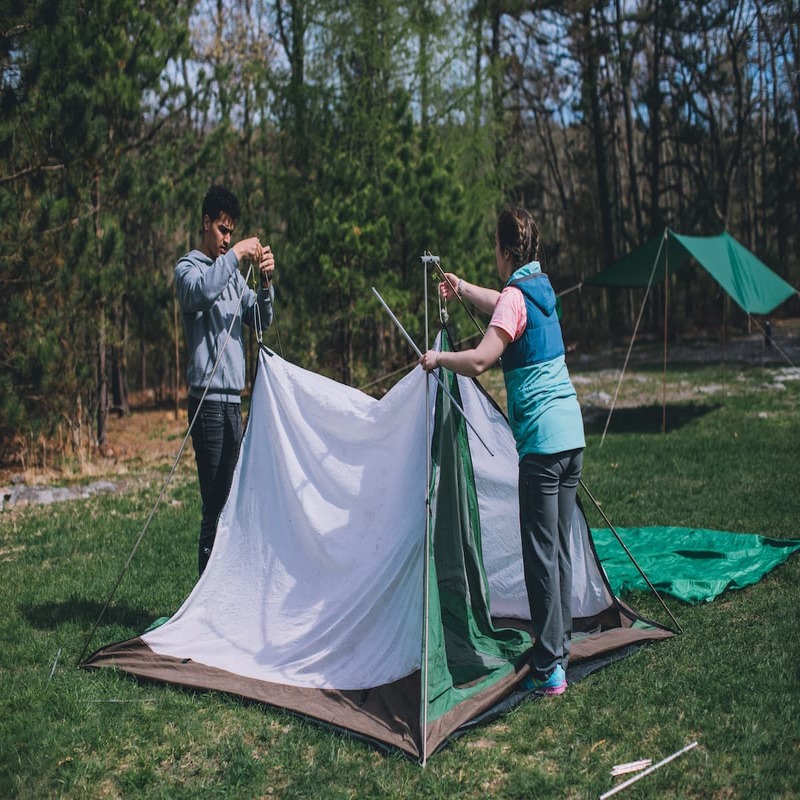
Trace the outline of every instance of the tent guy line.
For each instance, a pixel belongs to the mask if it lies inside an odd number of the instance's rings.
[[[109,594],[85,642],[75,665],[80,665],[97,630],[101,621],[124,578],[143,539],[155,515],[156,511],[177,468],[193,429],[212,381],[231,338],[232,329],[239,314],[233,314],[223,345],[213,366],[211,374],[201,397],[196,411],[192,419],[169,472],[161,487],[160,491],[143,527],[134,544],[132,549]],[[242,300],[252,272],[251,262],[241,290],[238,301],[238,308],[241,309]]]
[[[631,354],[633,346],[646,306],[646,301],[649,295],[658,264],[665,240],[665,238],[661,240],[657,254],[648,281],[644,299],[641,305],[628,348],[625,359],[606,420],[599,447],[603,446],[613,412],[615,408],[621,386],[628,364]]]
[[[769,336],[770,342],[770,346],[774,347],[788,365],[794,369],[798,366],[792,361],[790,356],[785,351],[771,336]],[[750,316],[749,319],[758,329],[764,337],[765,341],[768,337],[767,331],[764,326],[761,325],[755,317]]]

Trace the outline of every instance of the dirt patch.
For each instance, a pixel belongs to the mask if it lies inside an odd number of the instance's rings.
[[[112,415],[109,420],[108,449],[106,456],[80,460],[64,460],[42,467],[22,469],[21,464],[0,464],[0,488],[10,491],[12,486],[66,486],[107,480],[117,484],[132,477],[153,476],[172,466],[188,429],[185,398],[176,417],[175,410],[155,407],[150,397],[132,397],[132,414],[123,417]],[[773,342],[768,347],[761,330],[733,337],[727,342],[701,337],[667,344],[667,363],[670,368],[686,365],[730,365],[731,385],[735,380],[737,366],[771,368],[767,387],[779,389],[781,382],[800,380],[800,333],[800,320],[780,320],[773,324]],[[615,395],[620,374],[628,354],[629,342],[587,353],[574,352],[568,355],[570,370],[585,414],[604,417]],[[658,404],[664,399],[660,368],[664,360],[663,343],[655,340],[637,341],[631,349],[622,391],[614,407],[631,407]],[[677,379],[668,385],[668,402],[681,402],[700,396],[712,397],[731,388],[715,384],[700,386]],[[482,381],[502,407],[506,401],[501,373],[495,374],[487,374]],[[190,440],[183,450],[180,469],[194,471],[193,451]]]
[[[38,455],[38,461],[46,466],[24,467],[19,464],[0,464],[0,486],[20,485],[41,486],[56,484],[69,484],[101,479],[116,480],[133,474],[154,473],[173,464],[188,429],[184,410],[176,420],[175,412],[146,405],[139,407],[134,403],[128,416],[111,415],[108,426],[108,447],[105,455],[81,458],[51,458],[49,463],[44,453]],[[187,459],[193,460],[192,446],[189,440],[182,456],[182,462]]]

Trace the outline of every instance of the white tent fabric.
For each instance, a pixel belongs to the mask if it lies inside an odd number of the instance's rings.
[[[140,637],[155,653],[193,661],[258,680],[301,687],[344,690],[373,688],[402,678],[420,668],[423,618],[423,573],[426,508],[426,377],[418,366],[379,401],[359,391],[290,364],[273,353],[262,351],[247,427],[229,498],[220,519],[214,551],[204,574],[181,608],[166,624]],[[492,453],[469,431],[492,616],[529,619],[521,558],[517,490],[517,458],[512,435],[504,418],[471,380],[458,380],[465,412]],[[585,528],[573,525],[574,615],[587,617],[608,607],[610,599],[592,554],[584,552]],[[436,384],[430,377],[430,428],[432,432]]]
[[[290,685],[321,688],[362,689],[396,680],[419,668],[422,621],[426,454],[425,383],[417,368],[380,401],[262,352],[247,428],[229,499],[220,519],[216,542],[209,565],[188,599],[168,623],[142,637],[155,652],[187,658],[245,676]]]
[[[530,615],[522,565],[522,552],[519,528],[518,473],[518,458],[512,433],[501,412],[473,382],[461,379],[459,383],[465,413],[483,441],[488,443],[493,455],[489,453],[472,430],[468,429],[481,522],[484,564],[490,588],[490,607],[492,616],[529,620]],[[587,551],[588,539],[582,514],[576,509],[571,534],[571,551],[573,570],[573,617],[591,617],[608,607],[611,597],[600,574],[598,563],[593,554]]]

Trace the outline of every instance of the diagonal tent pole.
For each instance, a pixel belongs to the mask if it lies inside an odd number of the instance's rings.
[[[433,372],[427,374],[431,374],[435,378],[444,392],[459,411],[467,424],[492,457],[494,454],[472,424],[461,406],[455,399],[440,377]],[[421,358],[423,354],[413,340],[375,288],[372,286],[372,291],[381,303],[401,333],[417,355]]]
[[[678,633],[683,633],[683,630],[675,617],[671,612],[659,593],[638,563],[597,501],[591,493],[581,478],[580,485],[604,520],[627,555],[671,619],[677,628]]]

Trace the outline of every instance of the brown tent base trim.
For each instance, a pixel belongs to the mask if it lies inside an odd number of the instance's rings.
[[[486,711],[463,724],[449,736],[447,741],[442,746],[477,728],[490,723],[501,717],[520,704],[527,701],[542,699],[543,695],[518,688]],[[567,673],[568,685],[576,684],[588,676],[624,659],[634,654],[652,642],[640,642],[622,647],[618,650],[599,655],[589,660],[582,660],[574,665],[570,664]]]
[[[156,654],[140,637],[101,648],[80,666],[87,669],[114,668],[143,679],[178,685],[197,690],[216,690],[285,710],[388,752],[399,750],[413,759],[421,759],[420,708],[421,687],[419,670],[393,683],[369,689],[348,691],[289,686],[246,677],[186,659]],[[529,697],[530,693],[517,690],[515,686],[529,671],[524,659],[520,659],[517,670],[434,720],[428,721],[426,753],[430,755],[461,734],[496,718]],[[674,632],[658,627],[618,627],[606,629],[590,627],[590,633],[577,633],[573,642],[567,680],[572,683],[631,654],[644,644],[672,636]],[[520,627],[519,621],[496,620],[498,625],[513,623]]]
[[[80,666],[87,669],[106,667],[116,668],[140,678],[202,690],[215,690],[291,711],[305,717],[345,730],[416,756],[420,739],[418,714],[409,713],[409,709],[418,709],[418,700],[421,694],[419,671],[393,683],[367,690],[346,691],[289,686],[246,677],[190,660],[156,654],[140,637],[100,649]]]

